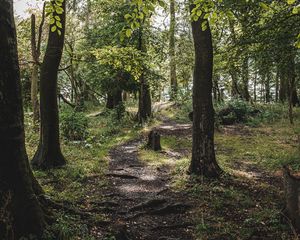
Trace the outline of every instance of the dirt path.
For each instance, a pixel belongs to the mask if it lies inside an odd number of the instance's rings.
[[[103,194],[107,201],[107,206],[105,210],[110,221],[110,225],[117,240],[125,240],[129,239],[134,240],[191,240],[196,239],[195,234],[195,220],[197,220],[197,212],[201,203],[199,199],[193,197],[185,192],[174,192],[170,186],[172,181],[171,168],[167,166],[161,167],[156,167],[150,166],[140,160],[138,155],[139,149],[146,141],[145,136],[140,137],[142,138],[129,141],[110,150],[110,157],[109,170],[106,174],[109,182],[108,187]],[[238,163],[233,163],[234,169],[238,172],[246,173],[243,177],[272,185],[277,181],[274,177],[264,172],[253,163],[244,162],[242,160]],[[162,125],[153,128],[160,133],[162,137],[167,136],[186,137],[190,138],[192,133],[191,124],[180,124],[164,117]],[[239,126],[224,127],[224,134],[245,134],[245,129],[240,129]],[[237,188],[244,187],[238,182],[233,181],[228,184],[231,185],[238,184]],[[181,156],[187,154],[183,152]],[[245,184],[251,184],[246,181]]]
[[[169,240],[190,240],[195,239],[193,233],[194,229],[193,216],[193,206],[197,206],[194,200],[188,198],[185,193],[173,192],[170,187],[170,170],[167,166],[158,168],[147,165],[139,160],[138,155],[138,149],[144,143],[143,139],[132,140],[111,150],[110,155],[111,161],[107,175],[109,178],[109,187],[106,191],[105,195],[109,197],[113,209],[109,215],[116,226],[115,229],[117,239]],[[166,122],[156,129],[160,131],[181,131],[191,127],[187,126],[178,125],[173,122]]]

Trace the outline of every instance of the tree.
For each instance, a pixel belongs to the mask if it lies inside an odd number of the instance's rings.
[[[0,71],[0,141],[1,147],[0,152],[1,156],[0,161],[0,239],[14,240],[31,235],[35,235],[40,238],[46,225],[44,213],[36,195],[40,193],[35,184],[37,184],[34,178],[30,168],[25,148],[24,126],[20,79],[20,74],[18,62],[17,44],[15,27],[13,13],[13,0],[7,0],[0,5],[0,31],[1,35],[0,42],[0,56],[1,58]]]
[[[193,82],[193,135],[192,158],[189,170],[190,174],[203,175],[209,177],[217,177],[223,172],[216,161],[214,145],[214,112],[212,100],[212,82],[213,60],[213,51],[211,31],[207,19],[204,19],[204,13],[202,13],[200,17],[192,22],[192,29],[195,51],[195,62]],[[195,7],[192,3],[190,7],[192,12]]]
[[[50,21],[50,25],[48,43],[41,69],[40,84],[40,108],[41,120],[40,139],[38,149],[32,161],[33,166],[44,169],[65,165],[66,161],[61,151],[59,136],[59,121],[57,97],[57,90],[58,70],[62,55],[64,43],[65,25],[65,12],[66,0],[55,1],[61,3],[61,7],[57,6]],[[51,2],[53,5],[51,9],[55,7],[54,2]]]
[[[176,68],[175,41],[175,35],[176,19],[175,4],[175,0],[170,0],[170,21],[169,40],[169,44],[170,70],[170,85],[171,87],[170,100],[172,100],[176,99],[178,87],[176,72]]]
[[[139,91],[139,98],[138,113],[138,117],[139,123],[142,123],[146,121],[151,115],[152,108],[151,105],[151,98],[149,86],[147,79],[145,76],[145,67],[143,67],[141,74],[139,78],[139,82],[140,86]],[[143,53],[147,52],[145,43],[144,41],[143,26],[141,26],[138,31],[138,45],[137,49]]]
[[[42,18],[41,22],[39,26],[38,37],[38,41],[36,41],[36,18],[34,14],[31,15],[31,42],[32,58],[33,62],[31,80],[31,99],[33,114],[33,119],[36,123],[39,119],[39,111],[38,90],[38,80],[39,60],[41,52],[41,50],[40,52],[41,46],[42,32],[44,23],[45,15],[45,5],[44,3],[42,14]]]

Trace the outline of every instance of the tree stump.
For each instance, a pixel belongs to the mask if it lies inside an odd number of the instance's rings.
[[[285,166],[283,170],[284,180],[285,196],[286,200],[286,204],[284,212],[290,220],[292,224],[298,233],[300,232],[300,178],[292,175],[290,172],[289,168]]]
[[[161,144],[160,141],[160,134],[154,130],[150,131],[150,132],[148,136],[148,141],[147,146],[150,150],[151,149],[155,151],[159,151],[162,150]]]

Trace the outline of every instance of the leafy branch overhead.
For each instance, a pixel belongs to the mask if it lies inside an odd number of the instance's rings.
[[[130,4],[132,11],[124,16],[126,21],[128,24],[128,26],[124,28],[122,32],[121,33],[121,39],[124,39],[125,36],[129,38],[132,35],[133,31],[141,27],[141,24],[154,13],[157,6],[164,8],[166,7],[166,3],[162,0],[132,0]]]
[[[56,1],[52,1],[46,2],[46,6],[45,10],[48,17],[49,17],[49,21],[51,32],[57,32],[58,35],[61,35],[62,24],[60,14],[61,16],[64,11],[62,7],[64,0],[54,0]]]
[[[138,80],[143,71],[145,64],[147,64],[147,60],[145,54],[133,47],[121,47],[107,46],[100,49],[93,50],[92,53],[96,58],[100,65],[105,65],[110,67],[118,71],[124,70],[129,73],[133,76],[135,80]]]

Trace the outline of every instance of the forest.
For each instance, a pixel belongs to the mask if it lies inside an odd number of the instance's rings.
[[[296,240],[300,238],[300,0],[0,0],[0,240],[251,240]]]

